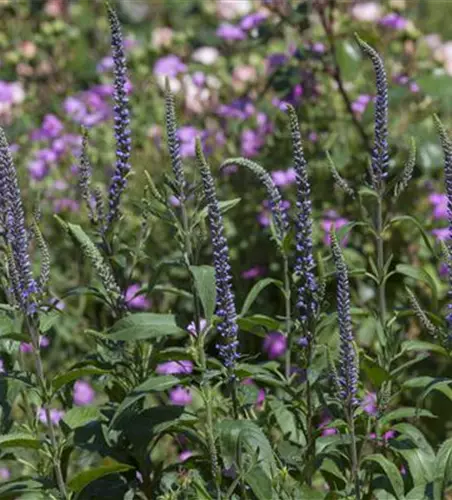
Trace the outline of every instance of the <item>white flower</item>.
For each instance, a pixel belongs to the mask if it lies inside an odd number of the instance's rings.
[[[25,94],[24,90],[22,86],[19,82],[14,82],[10,84],[10,88],[12,93],[12,101],[14,104],[18,104],[22,102],[25,98]]]
[[[168,27],[162,27],[158,28],[155,28],[152,33],[152,46],[155,48],[167,47],[171,44],[173,36],[173,30]]]
[[[205,65],[211,65],[215,63],[219,56],[219,51],[213,47],[209,47],[205,46],[207,47],[202,47],[194,51],[192,55],[192,59],[197,62],[201,63]]]
[[[373,22],[378,20],[381,16],[381,5],[375,2],[367,2],[354,5],[351,11],[352,15],[356,20],[368,22]]]
[[[250,0],[217,0],[217,12],[220,18],[225,19],[233,19],[237,17],[246,15],[250,12],[252,8],[252,4]]]

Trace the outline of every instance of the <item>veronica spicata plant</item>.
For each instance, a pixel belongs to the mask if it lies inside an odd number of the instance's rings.
[[[73,223],[67,213],[56,218],[70,238],[65,249],[72,259],[78,286],[68,285],[61,304],[53,295],[59,262],[45,241],[53,226],[44,225],[38,208],[28,223],[12,155],[4,133],[0,133],[0,216],[3,260],[2,279],[5,300],[0,314],[0,461],[10,464],[13,477],[3,482],[0,468],[0,498],[141,499],[289,500],[326,498],[445,499],[451,480],[452,443],[450,438],[435,442],[429,421],[435,417],[436,407],[429,398],[435,393],[450,400],[450,311],[442,310],[443,289],[428,271],[414,266],[413,253],[395,251],[405,242],[436,264],[437,250],[419,220],[400,212],[417,166],[414,142],[406,149],[407,163],[398,169],[398,156],[390,156],[388,117],[388,84],[383,59],[375,49],[357,37],[357,44],[374,72],[376,84],[374,131],[367,185],[354,181],[335,164],[335,146],[326,158],[334,182],[342,192],[344,214],[354,221],[328,231],[321,246],[319,235],[324,224],[318,224],[318,171],[307,140],[309,129],[294,93],[285,96],[292,104],[277,103],[288,119],[288,135],[277,146],[291,151],[290,170],[294,189],[278,187],[276,177],[252,158],[219,159],[206,133],[193,142],[192,161],[182,154],[182,135],[170,76],[162,90],[166,130],[167,174],[136,170],[144,189],[141,199],[129,203],[134,191],[125,188],[129,180],[131,143],[124,42],[117,14],[108,6],[114,79],[113,114],[116,162],[106,187],[93,185],[99,164],[94,131],[83,130],[79,159],[79,191],[91,228]],[[237,268],[248,239],[236,229],[242,223],[253,185],[252,175],[265,189],[276,259],[269,258],[268,273],[242,295]],[[220,36],[244,42],[264,27],[270,12],[278,15],[283,25],[298,26],[305,19],[304,6],[279,5],[245,16],[238,25],[222,24]],[[440,121],[436,120],[444,152],[448,215],[451,220],[452,143]],[[221,172],[235,165],[248,190],[241,199],[223,199],[233,183],[217,173],[217,161]],[[331,47],[330,55],[335,63],[333,23],[324,2],[315,2]],[[367,143],[367,132],[356,116],[352,118],[362,143]],[[164,62],[176,73],[185,63],[170,56]],[[285,56],[295,70],[303,57],[292,51]],[[450,275],[450,235],[443,248]],[[429,376],[432,364],[440,366],[440,376]],[[412,228],[405,239],[400,237],[400,226]],[[270,166],[274,160],[263,155],[262,165]],[[346,92],[335,69],[339,92]],[[43,350],[50,337],[51,349]]]

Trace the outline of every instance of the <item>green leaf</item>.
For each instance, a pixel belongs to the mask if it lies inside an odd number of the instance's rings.
[[[237,467],[237,459],[242,453],[253,454],[257,451],[260,464],[263,470],[271,477],[276,472],[276,463],[271,446],[267,438],[259,427],[254,422],[247,420],[222,420],[217,425],[222,455],[226,467],[228,468],[235,464]]]
[[[362,67],[362,60],[360,52],[356,46],[348,40],[342,40],[337,45],[337,61],[343,75],[344,80],[350,82],[355,81],[357,75],[360,71]]]
[[[404,488],[403,479],[399,471],[396,466],[381,454],[375,454],[367,456],[363,459],[363,464],[370,462],[374,463],[380,466],[386,476],[390,482],[392,486],[394,494],[396,495],[397,499],[403,499],[404,495]]]
[[[17,447],[24,448],[31,448],[38,449],[41,445],[40,441],[35,437],[31,435],[24,433],[13,433],[0,436],[0,449],[5,448]]]
[[[70,490],[77,493],[81,491],[89,484],[98,479],[107,475],[116,473],[125,472],[134,468],[130,465],[118,463],[112,463],[107,465],[97,467],[82,471],[76,475],[69,481],[68,486]]]
[[[380,421],[381,425],[388,424],[393,421],[408,418],[417,418],[422,417],[433,418],[437,418],[434,414],[429,411],[425,409],[422,409],[410,407],[403,407],[389,412],[385,414],[381,417]]]
[[[301,446],[306,446],[306,439],[300,428],[300,426],[296,419],[294,414],[286,407],[282,401],[275,399],[271,399],[269,402],[269,406],[281,431],[286,439]]]
[[[438,378],[426,376],[418,377],[408,380],[403,383],[403,388],[424,388],[418,399],[419,400],[418,404],[421,404],[422,402],[427,396],[431,391],[436,390],[443,394],[452,401],[452,390],[448,385],[452,383],[452,379],[442,378]]]
[[[24,477],[19,479],[18,479],[0,483],[0,499],[5,500],[15,500],[25,498],[25,495],[30,494],[36,495],[33,498],[36,500],[43,498],[40,495],[43,489],[42,483],[36,480]]]
[[[422,225],[415,217],[407,215],[400,215],[402,216],[397,216],[391,219],[390,224],[407,221],[412,223],[419,230],[423,240],[433,256],[437,256],[435,250],[431,243],[430,237],[429,236],[424,229]]]
[[[57,391],[62,387],[67,384],[73,381],[86,376],[97,375],[103,375],[109,373],[109,370],[101,369],[97,367],[91,366],[85,366],[87,367],[78,368],[62,374],[55,376],[52,382],[52,386],[55,391]]]
[[[418,352],[433,352],[444,356],[448,356],[448,352],[442,346],[432,343],[424,341],[416,340],[409,340],[402,343],[402,352],[409,352],[413,351]]]
[[[377,364],[374,360],[367,356],[361,356],[360,359],[361,368],[366,374],[374,387],[380,388],[383,383],[391,379],[391,375],[382,367]]]
[[[205,317],[210,324],[210,322],[215,310],[216,300],[216,292],[215,271],[212,266],[202,265],[204,266],[190,266],[190,270],[193,276],[195,286],[203,306]]]
[[[176,324],[174,315],[168,314],[146,313],[137,313],[126,316],[115,323],[110,332],[110,336],[111,340],[130,341],[140,340],[170,336],[175,336],[184,333]]]
[[[144,382],[135,388],[121,403],[117,409],[108,427],[113,428],[124,412],[135,403],[146,396],[147,393],[152,392],[160,392],[170,388],[181,382],[178,378],[171,375],[164,376],[151,376]]]
[[[102,416],[98,407],[92,406],[81,406],[79,407],[75,407],[68,411],[63,418],[63,422],[72,430],[83,426],[92,421],[99,420]]]
[[[241,200],[241,198],[236,198],[234,199],[225,201],[221,201],[219,202],[220,210],[221,214],[224,214],[230,210],[238,204]],[[208,213],[208,207],[206,206],[199,212],[195,225],[200,221],[206,218]]]
[[[436,457],[434,471],[435,469],[435,481],[439,486],[442,496],[447,485],[452,482],[452,438],[449,438],[443,443],[439,449]]]
[[[40,317],[40,321],[39,326],[41,332],[44,333],[51,329],[60,318],[62,314],[58,311],[53,310],[51,311],[43,314],[41,313],[39,317]]]
[[[261,292],[267,287],[272,284],[274,284],[279,287],[283,287],[281,281],[270,278],[266,278],[257,282],[252,288],[248,294],[244,302],[240,315],[243,317],[248,311]]]
[[[432,292],[432,296],[433,308],[436,309],[438,302],[438,292],[436,284],[432,277],[427,273],[424,269],[405,264],[398,264],[396,267],[396,272],[419,281],[423,282],[429,286]]]
[[[252,333],[259,336],[264,337],[268,331],[278,330],[280,326],[280,322],[274,319],[267,316],[263,315],[256,314],[245,318],[237,318],[237,323],[240,329],[240,330]]]

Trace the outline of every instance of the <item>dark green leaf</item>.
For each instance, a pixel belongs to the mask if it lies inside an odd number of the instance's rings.
[[[363,465],[369,462],[377,464],[383,470],[385,475],[389,480],[392,486],[394,494],[396,495],[397,499],[403,499],[404,495],[404,486],[402,477],[399,471],[396,466],[381,454],[375,454],[367,456],[363,459]]]
[[[41,446],[40,441],[35,437],[31,435],[24,433],[13,433],[0,436],[0,449],[14,447],[28,448],[32,448],[36,449]]]
[[[63,418],[63,422],[72,430],[85,425],[89,422],[100,419],[101,415],[99,408],[92,406],[82,406],[78,407],[75,407],[68,411]]]
[[[110,463],[110,464],[102,466],[92,468],[83,471],[72,477],[68,484],[69,489],[74,492],[78,492],[84,489],[87,485],[96,480],[106,475],[123,472],[133,469],[130,465],[118,463]]]
[[[168,314],[144,313],[135,313],[127,316],[119,320],[112,328],[109,337],[113,340],[129,341],[140,340],[170,336],[175,336],[184,333],[176,324],[174,315]]]
[[[97,367],[91,366],[85,366],[87,367],[78,368],[62,374],[55,376],[52,382],[53,390],[58,391],[62,387],[67,384],[82,377],[93,375],[103,375],[110,372],[107,370],[101,369]]]
[[[190,266],[190,270],[193,276],[196,289],[199,297],[203,306],[205,318],[210,322],[215,310],[216,300],[216,292],[215,271],[213,267],[204,265],[205,266]]]
[[[281,281],[270,278],[266,278],[257,282],[252,288],[248,294],[244,302],[240,315],[243,317],[248,311],[256,299],[263,290],[270,285],[274,284],[279,287],[283,286],[282,285]]]

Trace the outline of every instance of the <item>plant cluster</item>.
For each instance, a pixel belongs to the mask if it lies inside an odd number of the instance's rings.
[[[401,169],[390,160],[388,76],[380,53],[355,34],[354,46],[372,67],[376,84],[372,142],[352,108],[351,118],[368,158],[368,167],[355,182],[337,166],[333,155],[326,153],[330,184],[334,183],[343,205],[356,216],[352,222],[332,214],[325,229],[325,245],[318,245],[313,184],[294,86],[276,105],[290,140],[291,166],[278,177],[292,176],[296,196],[291,205],[277,177],[255,161],[250,134],[242,135],[244,156],[218,161],[205,134],[197,133],[189,155],[179,126],[171,75],[163,74],[165,144],[170,167],[158,180],[145,168],[132,172],[135,146],[129,92],[127,52],[116,10],[106,5],[111,35],[112,106],[105,112],[113,118],[113,170],[106,175],[97,168],[97,138],[87,106],[80,118],[81,140],[64,137],[64,147],[75,146],[79,220],[73,222],[71,212],[58,213],[47,229],[39,197],[27,217],[13,153],[4,131],[0,128],[0,212],[3,300],[0,319],[0,475],[0,498],[47,499],[282,499],[443,499],[452,485],[452,437],[450,428],[452,329],[449,295],[452,283],[452,141],[438,116],[433,116],[444,158],[445,194],[431,204],[446,214],[448,227],[438,246],[417,218],[406,213],[404,200],[413,180],[417,157],[414,139]],[[266,194],[266,224],[274,266],[270,275],[256,281],[247,294],[238,294],[238,279],[233,272],[231,222],[246,200],[237,198],[220,201],[217,192],[231,168],[250,191],[257,184]],[[240,26],[225,23],[218,28],[221,38],[239,40],[266,20],[258,12],[245,17]],[[415,245],[422,262],[444,263],[448,283],[441,283],[427,265],[414,265],[399,247]],[[334,6],[318,1],[319,19],[333,47]],[[269,7],[284,25],[304,20],[303,4],[293,12],[301,17],[289,18],[286,4],[275,1]],[[63,139],[59,121],[52,117],[40,128],[41,138]],[[333,49],[334,76],[345,104],[351,106]],[[53,274],[62,270],[75,286],[53,288]],[[133,174],[142,180],[140,198],[126,197]],[[222,110],[226,114],[247,112],[240,102]],[[256,351],[254,341],[262,338],[267,361]],[[54,245],[45,237],[52,230],[61,241]],[[182,61],[164,61],[178,72]],[[50,338],[57,357],[46,353]],[[265,128],[266,117],[257,117],[257,126]],[[187,157],[194,157],[195,168],[187,167]]]

